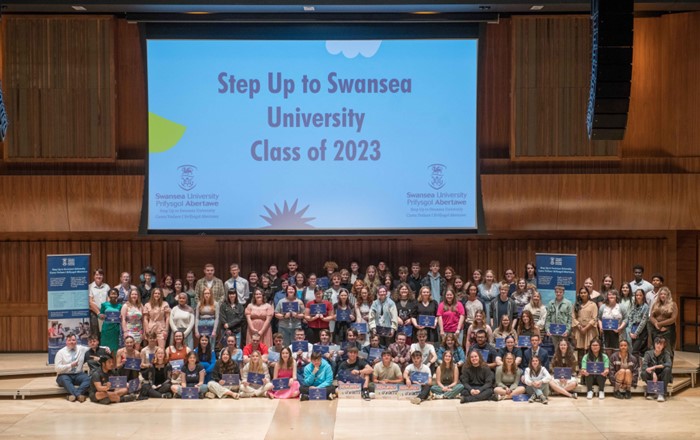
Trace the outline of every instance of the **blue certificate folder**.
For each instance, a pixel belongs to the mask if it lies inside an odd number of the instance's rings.
[[[403,331],[407,338],[408,337],[412,337],[413,333],[413,326],[411,325],[406,325],[404,326],[403,327]]]
[[[247,382],[254,384],[262,385],[265,377],[265,375],[261,373],[248,373],[247,376]]]
[[[184,360],[174,360],[169,362],[173,371],[181,371],[184,365]]]
[[[268,353],[268,362],[278,362],[280,358],[280,354],[279,353],[275,351],[269,350]]]
[[[224,382],[224,386],[232,386],[239,385],[240,383],[240,376],[237,374],[222,374],[222,379]]]
[[[604,370],[604,363],[602,362],[587,362],[587,364],[586,371],[590,374],[601,374]]]
[[[181,398],[184,399],[199,399],[199,390],[195,387],[183,387],[181,390]]]
[[[528,401],[530,396],[525,394],[522,394],[518,395],[512,396],[512,401],[517,402],[526,402]]]
[[[603,330],[617,330],[619,326],[619,320],[617,319],[602,319],[601,321]]]
[[[277,391],[279,390],[288,389],[289,387],[289,378],[279,378],[277,379],[273,379],[272,382],[273,386],[273,390]]]
[[[309,345],[308,341],[293,341],[292,344],[292,350],[293,354],[299,352],[297,351],[308,352],[309,346]]]
[[[564,379],[568,380],[572,378],[572,368],[558,367],[554,367],[553,370],[553,377],[556,379]]]
[[[637,335],[637,330],[639,326],[639,324],[634,324],[630,326],[630,333],[633,334]]]
[[[126,358],[123,368],[129,370],[140,371],[141,369],[141,359],[139,358]]]
[[[351,313],[350,309],[338,309],[336,315],[336,321],[339,322],[349,322],[350,320],[350,315]]]
[[[309,391],[309,400],[327,400],[327,392],[326,388],[310,388]]]
[[[647,394],[664,394],[665,390],[664,382],[662,381],[652,382],[654,381],[647,381]]]
[[[369,351],[368,361],[372,362],[377,359],[381,358],[381,353],[382,355],[383,349],[381,348],[370,348]]]
[[[505,347],[505,338],[496,338],[495,341],[495,347],[499,349]]]
[[[434,327],[436,324],[436,318],[435,316],[425,315],[418,315],[418,321],[417,319],[418,325],[426,327]]]
[[[326,305],[323,303],[310,303],[308,304],[309,308],[309,314],[310,316],[314,316],[318,314],[323,315],[325,315],[327,310],[326,309]]]
[[[328,345],[324,345],[314,344],[311,351],[316,352],[323,354],[325,354],[329,353],[330,349],[330,346]]]
[[[211,336],[213,332],[213,326],[207,325],[198,325],[197,328],[198,333],[201,335]]]
[[[283,303],[282,304],[282,312],[285,313],[291,312],[298,313],[299,311],[299,304],[296,302],[285,302]]]
[[[120,323],[121,319],[120,312],[116,311],[107,311],[105,314],[105,322],[108,323]]]
[[[549,333],[553,335],[560,336],[562,336],[566,331],[566,325],[564,324],[550,324],[549,329]]]
[[[140,386],[140,380],[138,379],[133,379],[129,381],[128,380],[127,385],[128,391],[129,393],[133,393],[137,392]]]
[[[360,375],[355,375],[351,374],[351,370],[339,370],[337,377],[338,381],[342,382],[351,383],[364,383],[364,378]]]
[[[114,389],[125,388],[127,387],[127,376],[109,376],[108,380],[109,380],[111,387],[110,389]]]
[[[357,333],[363,334],[367,334],[368,332],[368,324],[366,323],[352,323],[352,328],[359,332]]]
[[[428,373],[418,372],[413,372],[410,374],[410,378],[411,382],[415,383],[426,384],[428,383],[429,375]]]
[[[519,336],[518,339],[518,347],[531,347],[531,341],[530,336]]]
[[[377,326],[375,329],[377,335],[384,337],[390,337],[392,333],[393,329],[390,327]]]

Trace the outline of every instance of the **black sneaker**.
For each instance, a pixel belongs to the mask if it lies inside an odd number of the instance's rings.
[[[308,401],[309,399],[309,398],[308,394],[300,394],[300,401]]]
[[[461,397],[460,400],[460,404],[464,404],[469,402],[468,401],[466,397]]]
[[[368,390],[362,390],[361,395],[364,400],[369,401],[371,400]]]
[[[120,402],[124,403],[125,402],[131,402],[135,400],[135,397],[132,395],[125,395],[120,397]]]

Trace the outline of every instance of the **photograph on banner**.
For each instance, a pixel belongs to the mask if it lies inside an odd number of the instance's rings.
[[[576,281],[576,273],[577,255],[571,254],[536,253],[536,262],[537,288],[541,295],[542,304],[547,305],[555,296],[555,288],[558,284],[565,288],[564,297],[574,304],[577,286]]]

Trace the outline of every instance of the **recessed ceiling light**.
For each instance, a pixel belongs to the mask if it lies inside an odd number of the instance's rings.
[[[530,10],[534,11],[538,11],[543,9],[544,7],[544,5],[532,5],[530,8]]]
[[[84,6],[74,5],[72,7],[73,10],[83,12],[87,11],[87,10]]]
[[[313,6],[303,6],[303,10],[306,12],[313,12],[315,11],[315,7]]]

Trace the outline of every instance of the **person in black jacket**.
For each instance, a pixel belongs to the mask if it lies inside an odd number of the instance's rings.
[[[144,378],[147,382],[143,383],[147,390],[148,397],[157,398],[172,398],[172,393],[170,392],[172,373],[172,367],[167,361],[164,349],[159,347],[155,349],[150,367],[145,371]]]
[[[460,381],[464,387],[460,403],[468,403],[481,401],[492,400],[495,396],[493,391],[494,381],[494,374],[483,359],[480,351],[474,350],[469,353],[467,363],[463,366]]]
[[[244,321],[246,322],[244,306],[238,302],[238,297],[236,289],[229,289],[226,300],[222,301],[220,307],[219,320],[221,328],[219,332],[221,336],[221,341],[220,345],[225,346],[226,336],[231,335],[235,335],[238,342],[242,345],[243,343],[241,339]]]

